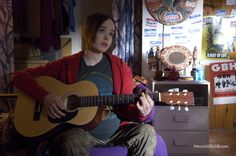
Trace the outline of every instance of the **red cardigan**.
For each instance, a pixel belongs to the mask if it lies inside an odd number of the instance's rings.
[[[48,93],[44,88],[40,87],[34,79],[39,76],[50,76],[55,78],[63,82],[63,83],[70,84],[74,83],[78,81],[78,75],[80,64],[80,60],[84,53],[85,52],[80,52],[73,55],[68,56],[58,60],[48,63],[44,66],[40,66],[35,68],[28,68],[24,70],[16,72],[13,77],[13,84],[22,91],[36,99],[43,102],[44,98]],[[131,68],[118,57],[109,53],[108,55],[111,62],[114,86],[113,94],[131,94],[133,91],[134,85],[133,85]],[[132,121],[141,122],[145,120],[147,116],[142,116],[139,112],[135,104],[129,104],[131,105],[121,106],[115,108],[115,112],[119,118],[123,121]]]

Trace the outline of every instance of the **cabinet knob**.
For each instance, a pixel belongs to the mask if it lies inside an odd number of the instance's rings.
[[[177,115],[179,116],[174,116],[174,121],[177,122],[188,122],[188,116],[184,115]]]

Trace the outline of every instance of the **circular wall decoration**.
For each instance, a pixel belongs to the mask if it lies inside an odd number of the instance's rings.
[[[186,69],[191,63],[192,61],[192,55],[189,49],[183,46],[179,45],[173,45],[175,46],[170,46],[163,49],[162,48],[161,55],[161,61],[166,67],[170,69],[174,67],[178,70]]]
[[[191,14],[196,6],[197,0],[146,0],[146,6],[151,16],[161,23],[165,25],[174,25],[182,22],[186,20]]]

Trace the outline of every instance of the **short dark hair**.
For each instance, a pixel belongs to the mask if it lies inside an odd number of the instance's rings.
[[[83,48],[86,48],[91,45],[91,43],[95,41],[96,34],[98,30],[102,24],[102,23],[108,19],[111,19],[115,26],[115,22],[113,18],[107,15],[100,13],[94,13],[96,14],[89,15],[86,19],[83,24],[82,31],[82,35],[83,43],[85,47]],[[116,39],[115,34],[114,32],[112,43],[110,47],[107,51],[108,52],[112,51],[115,48],[116,44]]]

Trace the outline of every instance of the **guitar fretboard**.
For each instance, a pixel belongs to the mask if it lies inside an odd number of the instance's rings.
[[[78,108],[79,107],[88,107],[97,106],[101,106],[112,105],[110,106],[117,105],[122,105],[134,103],[138,100],[140,95],[138,94],[125,94],[123,95],[117,95],[99,96],[81,96],[81,97],[74,95],[69,96],[67,99],[67,110],[74,110]],[[157,96],[154,95],[156,94],[150,94],[154,101],[158,100]]]

